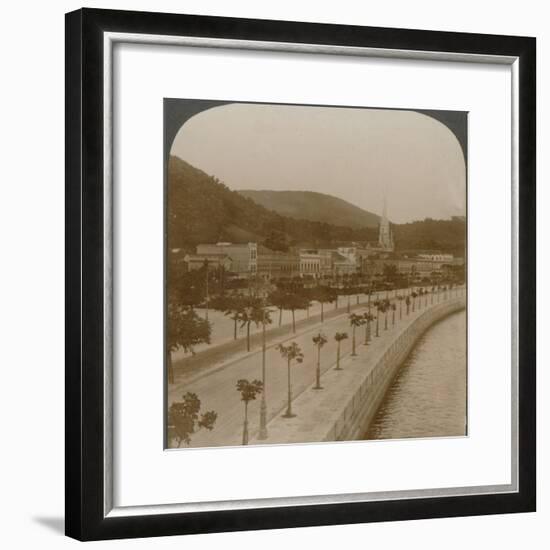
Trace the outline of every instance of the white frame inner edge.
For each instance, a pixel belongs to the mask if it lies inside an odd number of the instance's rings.
[[[104,279],[104,511],[105,517],[122,517],[161,514],[278,507],[285,506],[314,505],[452,496],[459,496],[518,492],[518,487],[518,316],[518,267],[519,175],[518,166],[519,144],[519,95],[518,91],[519,75],[519,57],[506,56],[373,48],[208,38],[105,32],[103,57],[104,95]],[[229,501],[219,501],[143,506],[113,507],[113,274],[113,78],[112,61],[114,43],[136,43],[141,44],[201,47],[373,57],[507,65],[511,67],[511,204],[512,208],[511,217],[512,332],[511,350],[512,354],[511,453],[511,484],[433,489],[356,493]]]

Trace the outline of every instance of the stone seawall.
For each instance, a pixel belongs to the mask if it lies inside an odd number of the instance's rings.
[[[407,357],[419,339],[430,326],[449,315],[465,308],[465,299],[463,298],[436,306],[423,313],[415,322],[405,329],[387,349],[365,376],[363,381],[349,400],[325,437],[323,441],[339,441],[360,439],[367,430],[403,362]]]
[[[355,440],[363,437],[403,362],[419,339],[430,326],[449,315],[465,308],[465,297],[456,297],[428,307],[416,316],[403,319],[395,328],[396,334],[384,333],[381,338],[374,338],[370,346],[363,346],[357,357],[348,356],[342,363],[343,371],[328,370],[323,376],[324,391],[305,390],[293,400],[293,409],[297,414],[296,418],[289,419],[279,416],[272,419],[268,425],[269,438],[261,441],[254,439],[249,444],[266,444]]]

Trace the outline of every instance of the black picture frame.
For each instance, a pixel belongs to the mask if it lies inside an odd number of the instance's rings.
[[[66,455],[66,534],[80,540],[90,540],[371,522],[535,511],[536,501],[536,340],[536,258],[535,179],[536,45],[535,38],[244,19],[159,13],[82,9],[66,15]],[[300,43],[408,50],[414,52],[442,52],[517,57],[519,61],[518,90],[519,95],[518,148],[519,198],[518,248],[519,296],[518,350],[519,354],[518,394],[519,440],[518,457],[519,491],[512,493],[437,497],[334,504],[323,504],[123,517],[105,517],[104,510],[104,280],[104,229],[103,38],[105,32],[141,33],[293,43]]]

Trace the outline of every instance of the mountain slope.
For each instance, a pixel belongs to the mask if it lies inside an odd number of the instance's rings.
[[[330,195],[308,191],[283,191],[261,190],[238,190],[240,194],[267,208],[287,217],[356,228],[372,227],[377,228],[379,221],[379,216],[355,206],[344,200]]]
[[[325,246],[339,242],[372,240],[376,235],[376,231],[366,227],[359,229],[338,226],[325,223],[282,216],[231,190],[214,177],[210,176],[177,157],[173,156],[169,159],[168,174],[168,247],[173,248],[184,248],[190,250],[198,243],[224,241],[241,242],[254,241],[266,244],[271,248],[285,250],[289,245],[304,244],[315,246]]]

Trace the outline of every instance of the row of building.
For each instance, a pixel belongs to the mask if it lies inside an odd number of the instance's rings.
[[[219,242],[199,244],[194,254],[185,253],[180,250],[172,250],[172,263],[188,271],[200,269],[206,264],[212,269],[222,269],[240,278],[259,278],[267,281],[288,278],[298,277],[318,279],[339,277],[356,274],[372,276],[382,275],[387,265],[394,266],[396,273],[414,277],[430,277],[445,270],[446,268],[463,264],[463,259],[435,251],[411,251],[395,254],[393,233],[387,216],[386,201],[384,200],[383,212],[380,220],[378,241],[360,244],[356,243],[331,249],[313,248],[292,249],[287,252],[274,251],[254,242],[242,243]]]
[[[337,278],[347,275],[359,274],[372,276],[381,275],[388,264],[395,267],[395,271],[400,274],[424,277],[439,273],[448,267],[462,264],[463,260],[452,255],[429,251],[417,253],[413,251],[399,254],[378,247],[354,245],[332,249],[306,248],[296,249],[285,252],[274,251],[254,242],[242,243],[219,242],[199,244],[194,254],[185,254],[176,259],[188,271],[199,269],[206,264],[213,270],[221,268],[239,278],[257,277],[266,280],[289,278],[297,276],[316,279]],[[176,250],[172,253],[177,255],[180,251]]]

